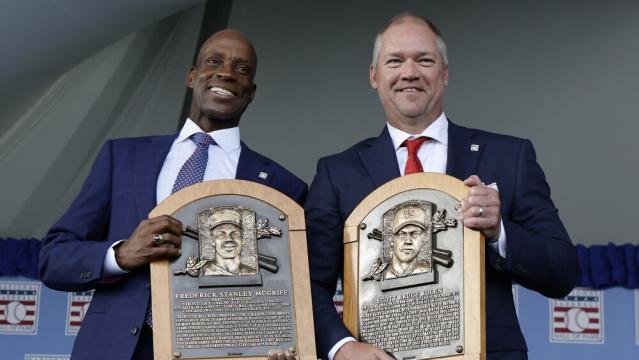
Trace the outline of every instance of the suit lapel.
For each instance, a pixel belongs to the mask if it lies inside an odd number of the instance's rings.
[[[448,133],[448,152],[446,173],[459,179],[463,180],[477,171],[477,166],[486,144],[472,139],[476,136],[476,131],[456,125],[449,120]]]
[[[238,164],[236,175],[236,179],[252,181],[266,185],[269,185],[274,174],[271,173],[269,167],[269,161],[264,157],[251,150],[243,141],[241,144],[242,148]]]
[[[370,141],[370,146],[359,151],[359,155],[367,171],[375,184],[375,188],[379,187],[387,182],[400,176],[397,160],[391,138],[385,126],[380,136]]]
[[[134,177],[134,188],[139,215],[141,219],[147,218],[149,212],[157,205],[156,194],[157,180],[163,164],[174,140],[177,135],[152,138],[137,145],[136,151]]]

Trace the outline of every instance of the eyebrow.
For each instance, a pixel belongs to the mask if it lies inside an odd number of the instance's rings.
[[[402,52],[392,52],[385,55],[385,57],[404,57],[404,55],[408,52],[404,51]],[[419,51],[421,52],[417,52],[418,57],[421,57],[426,55],[429,56],[436,56],[436,53],[428,51]]]
[[[226,55],[220,52],[216,51],[212,51],[211,53],[205,53],[201,55],[204,60],[214,56],[222,58],[226,57]],[[231,61],[238,62],[248,65],[250,65],[250,59],[242,57],[240,57],[234,56],[236,57],[231,57]]]

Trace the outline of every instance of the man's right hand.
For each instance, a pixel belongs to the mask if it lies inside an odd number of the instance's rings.
[[[353,341],[343,344],[336,353],[333,360],[394,360],[394,358],[389,355],[382,349],[372,345]]]
[[[121,243],[114,247],[116,263],[124,270],[130,271],[147,265],[154,260],[179,256],[181,252],[181,234],[183,227],[181,222],[170,216],[166,215],[162,215],[157,217],[141,221],[138,226],[129,239]],[[156,235],[160,235],[162,240],[161,243],[153,240]]]

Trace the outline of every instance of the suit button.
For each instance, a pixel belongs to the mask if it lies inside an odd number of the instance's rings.
[[[505,264],[503,260],[504,259],[497,259],[495,264],[497,269],[499,270],[503,270],[505,268]]]
[[[130,331],[131,335],[136,335],[138,333],[139,329],[138,327],[132,327]]]
[[[148,281],[146,284],[146,288],[150,288],[150,284]]]

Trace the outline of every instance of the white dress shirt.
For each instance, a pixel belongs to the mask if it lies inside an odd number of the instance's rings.
[[[421,136],[429,137],[433,139],[422,144],[418,150],[417,155],[421,163],[424,172],[446,173],[448,142],[448,122],[444,112],[420,134],[410,134],[398,129],[387,123],[387,127],[395,150],[400,173],[403,177],[408,154],[408,150],[405,146],[401,146],[404,141],[408,139],[412,140]],[[506,257],[506,236],[502,220],[500,234],[497,242],[489,243],[487,245],[500,252],[500,256]],[[341,346],[348,342],[357,341],[354,337],[347,337],[342,339],[333,346],[329,352],[328,356],[329,360],[333,360],[335,355]]]
[[[208,147],[208,160],[203,180],[226,179],[235,179],[241,151],[240,133],[239,126],[215,131],[208,133],[217,144]],[[170,195],[179,172],[183,165],[193,153],[197,146],[190,136],[203,130],[189,118],[188,118],[176,139],[174,141],[166,157],[158,177],[156,189],[156,202],[159,203]],[[115,259],[115,254],[113,247],[125,240],[116,241],[108,250],[103,265],[103,278],[119,276],[128,272],[119,267]]]
[[[433,139],[423,143],[418,150],[417,155],[421,163],[424,172],[446,173],[448,140],[448,122],[443,112],[439,117],[420,134],[410,134],[398,129],[387,123],[387,128],[394,146],[400,173],[403,177],[408,154],[407,147],[401,145],[406,139],[411,140],[423,136]]]
[[[211,145],[208,149],[208,160],[204,176],[204,180],[228,179],[235,179],[241,150],[240,135],[239,127],[235,127],[215,131],[208,133],[218,145]],[[156,190],[157,204],[170,195],[179,172],[184,164],[193,153],[197,146],[189,137],[203,130],[190,119],[187,119],[180,133],[173,143],[165,160],[158,178]]]

